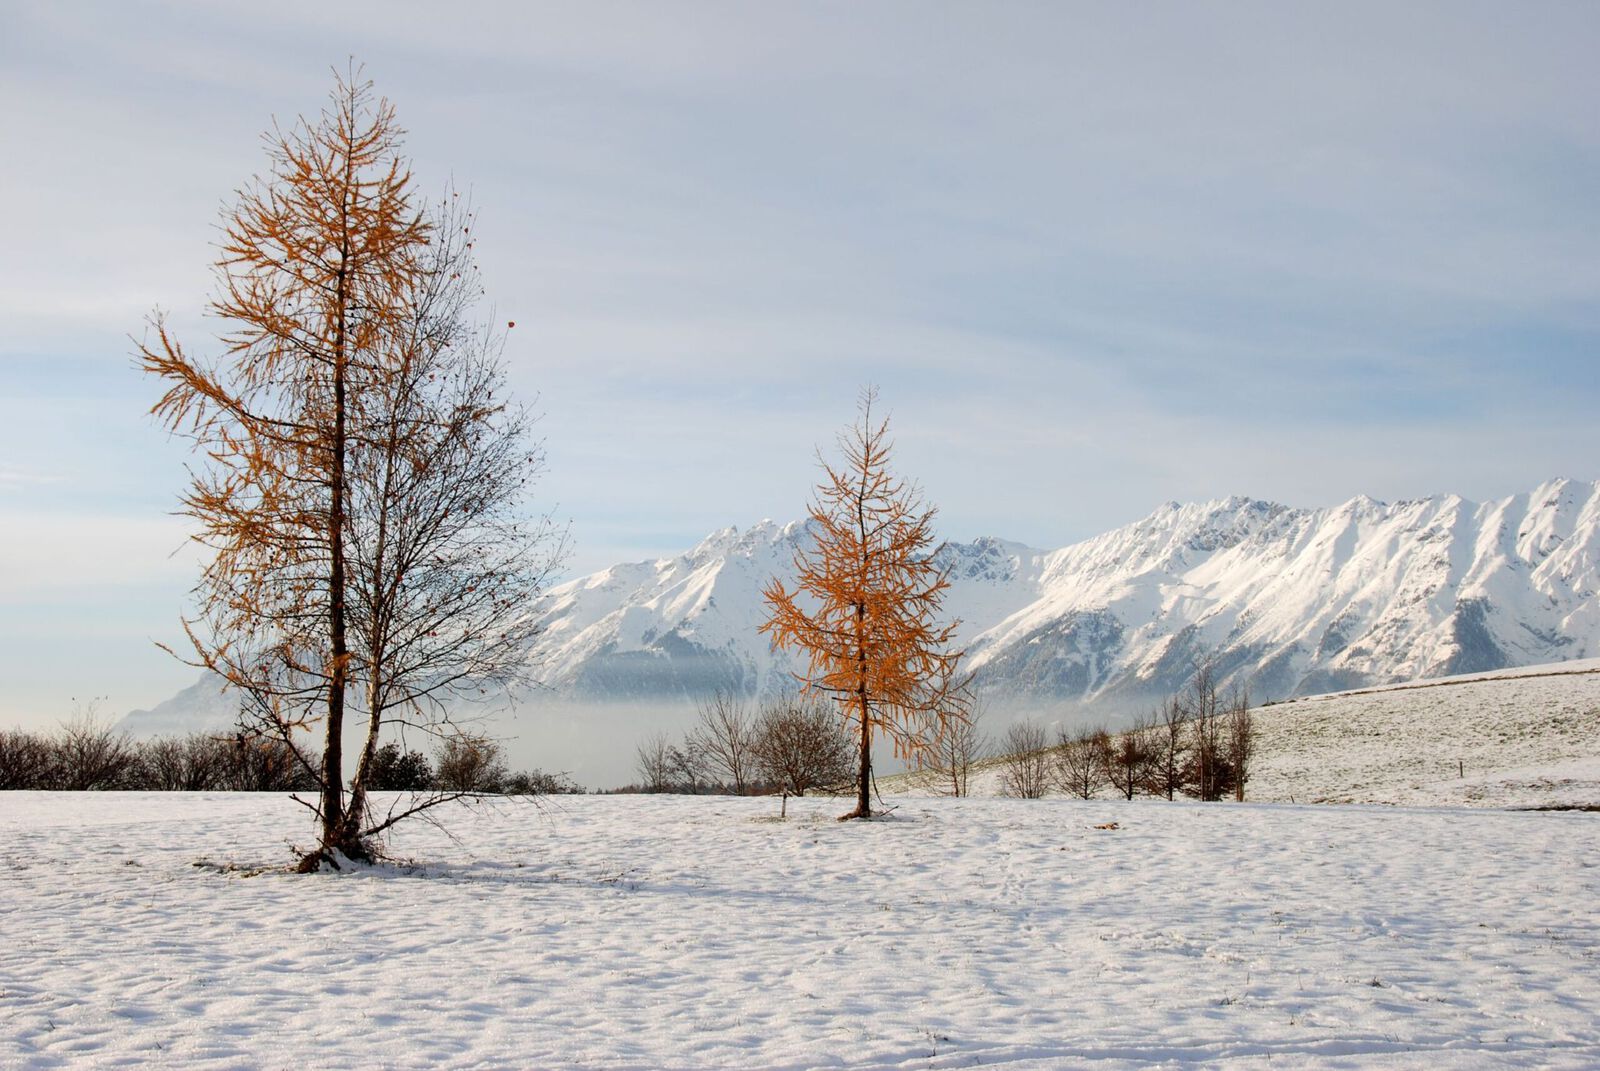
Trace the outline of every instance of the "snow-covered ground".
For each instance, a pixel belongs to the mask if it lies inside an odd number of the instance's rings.
[[[1260,709],[1261,751],[1249,787],[1250,797],[1263,800],[1510,806],[1600,805],[1600,661],[1590,660],[1382,689],[1308,698]]]
[[[287,840],[308,834],[304,810],[277,796],[0,793],[0,1067],[15,1068],[179,1067],[292,1069],[368,1067],[667,1068],[959,1067],[1590,1068],[1600,1065],[1600,822],[1595,813],[1097,801],[905,800],[888,821],[838,824],[839,799],[792,800],[784,823],[773,799],[582,797],[450,816],[455,840],[423,824],[404,829],[392,849],[415,864],[309,876],[287,874]]]
[[[1250,800],[1269,802],[1364,802],[1424,805],[1517,807],[1600,806],[1600,660],[1591,659],[1305,698],[1258,708],[1255,715],[1259,737],[1247,793]],[[937,775],[922,771],[882,779],[885,793],[938,794],[944,787]],[[993,760],[974,772],[969,787],[974,796],[1002,795],[1003,764]]]

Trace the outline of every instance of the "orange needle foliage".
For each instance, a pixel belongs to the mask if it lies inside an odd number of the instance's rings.
[[[268,135],[271,173],[242,192],[225,230],[210,311],[228,325],[220,358],[208,362],[187,355],[157,316],[154,342],[140,348],[141,365],[168,385],[152,412],[205,456],[182,503],[212,556],[196,589],[200,612],[185,624],[196,660],[241,694],[244,721],[287,742],[318,779],[321,845],[303,861],[369,856],[368,840],[398,819],[370,817],[367,784],[381,728],[401,724],[443,736],[445,699],[487,682],[509,682],[526,666],[524,645],[534,628],[523,610],[560,554],[532,554],[549,528],[525,525],[515,504],[542,459],[522,441],[530,418],[506,402],[495,333],[474,331],[466,319],[478,290],[469,213],[447,206],[431,218],[415,208],[392,107],[352,79],[340,79],[321,121]],[[347,704],[364,698],[363,741],[346,795],[344,744]],[[321,757],[303,749],[304,731],[320,728]]]
[[[949,585],[946,569],[933,560],[933,507],[925,507],[916,486],[891,472],[888,420],[874,420],[875,389],[864,392],[856,425],[838,439],[845,463],[837,468],[822,461],[825,476],[808,511],[816,534],[814,546],[796,551],[797,587],[792,593],[776,578],[763,590],[771,614],[761,627],[777,648],[804,651],[809,668],[797,677],[807,690],[831,697],[857,736],[860,749],[857,808],[842,818],[870,818],[871,750],[875,734],[889,737],[896,756],[920,764],[953,723],[966,720],[963,683],[955,679],[962,652],[949,649],[959,621],[938,622],[943,595]]]
[[[360,422],[361,384],[376,372],[385,343],[401,333],[430,229],[411,203],[393,110],[384,100],[372,105],[369,87],[341,78],[321,121],[268,135],[271,176],[241,191],[231,219],[226,223],[210,312],[228,323],[222,359],[212,364],[189,357],[157,316],[157,344],[140,347],[143,369],[170,384],[151,412],[174,431],[186,431],[211,460],[210,469],[195,473],[183,510],[201,525],[200,541],[215,553],[199,584],[203,633],[185,622],[199,662],[221,675],[276,725],[303,725],[314,719],[320,695],[325,728],[319,774],[323,849],[357,850],[343,795],[342,734],[349,665],[345,537],[351,428]]]

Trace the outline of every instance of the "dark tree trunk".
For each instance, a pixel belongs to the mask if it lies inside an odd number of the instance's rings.
[[[860,697],[861,709],[861,722],[857,805],[854,811],[841,817],[842,819],[867,818],[871,817],[870,798],[871,776],[871,725],[866,698],[864,694]]]

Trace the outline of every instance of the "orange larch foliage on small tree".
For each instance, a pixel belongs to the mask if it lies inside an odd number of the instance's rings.
[[[761,627],[777,648],[803,651],[809,666],[798,676],[807,691],[830,696],[855,734],[858,747],[857,807],[843,819],[871,817],[872,746],[877,735],[889,738],[896,756],[920,764],[953,722],[966,719],[964,682],[956,679],[961,652],[950,648],[959,621],[940,622],[942,598],[949,585],[947,570],[936,562],[932,524],[937,509],[924,505],[918,487],[891,472],[888,421],[874,418],[875,389],[863,392],[858,422],[838,439],[844,460],[838,468],[822,460],[824,474],[808,513],[815,529],[814,545],[796,551],[797,586],[793,592],[775,578],[763,591],[770,614]]]

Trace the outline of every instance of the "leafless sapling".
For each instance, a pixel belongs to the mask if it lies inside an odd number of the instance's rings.
[[[968,705],[966,719],[950,719],[934,746],[930,765],[942,792],[955,797],[967,797],[970,791],[970,777],[974,767],[988,756],[990,745],[989,738],[982,728],[983,704],[975,695]]]
[[[1081,799],[1093,799],[1106,781],[1106,765],[1105,755],[1110,745],[1109,736],[1103,728],[1081,729],[1073,732],[1063,728],[1060,732],[1056,756],[1055,772],[1058,781],[1065,794]]]
[[[1050,785],[1051,757],[1046,730],[1034,720],[1017,721],[1009,726],[1003,739],[1002,792],[1008,796],[1024,799],[1038,799],[1044,796]]]
[[[743,795],[751,786],[755,772],[753,749],[755,737],[755,722],[744,703],[728,691],[718,691],[711,699],[700,707],[698,724],[691,734],[691,746],[695,749],[709,776],[717,780],[737,795]]]

